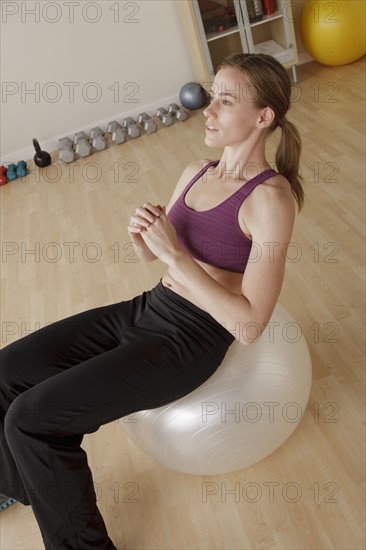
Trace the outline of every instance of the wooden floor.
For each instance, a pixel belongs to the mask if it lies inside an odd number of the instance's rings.
[[[205,477],[185,475],[169,470],[142,453],[124,434],[121,420],[102,427],[97,433],[84,437],[83,448],[87,450],[97,490],[98,503],[114,543],[120,549],[360,549],[365,547],[364,441],[364,254],[365,164],[364,59],[343,67],[325,67],[314,62],[298,67],[300,82],[288,118],[298,124],[303,140],[302,171],[306,196],[305,207],[297,219],[293,239],[299,252],[295,262],[288,261],[283,289],[279,300],[297,320],[307,340],[313,364],[313,382],[309,405],[299,426],[283,447],[252,467],[227,475]],[[37,179],[35,172],[0,189],[3,251],[1,279],[2,319],[2,347],[46,324],[93,307],[123,300],[155,285],[165,269],[160,261],[143,265],[135,261],[126,228],[130,214],[143,201],[166,203],[184,167],[195,158],[220,158],[220,151],[205,147],[203,111],[197,111],[186,121],[105,151],[66,167],[58,161]],[[4,550],[44,548],[31,508],[17,504],[0,513],[0,548]],[[203,502],[202,482],[210,481],[229,491],[239,482],[240,500],[220,490]],[[244,490],[248,482],[258,483],[262,494],[257,502]],[[277,133],[268,146],[268,160],[273,161]],[[269,485],[277,484],[272,498]]]

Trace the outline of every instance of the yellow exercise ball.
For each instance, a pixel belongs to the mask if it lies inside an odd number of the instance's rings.
[[[306,51],[318,62],[326,65],[337,66],[353,62],[363,56],[366,52],[365,25],[365,0],[308,0],[303,9],[300,22],[301,37]]]

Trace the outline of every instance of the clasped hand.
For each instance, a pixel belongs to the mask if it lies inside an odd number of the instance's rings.
[[[166,215],[165,206],[157,205],[155,206],[148,202],[136,209],[135,213],[130,219],[130,223],[128,230],[130,234],[139,234],[153,254],[162,261],[169,265],[182,250],[178,240],[176,230]]]

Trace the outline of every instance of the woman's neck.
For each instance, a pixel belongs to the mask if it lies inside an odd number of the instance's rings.
[[[225,147],[219,163],[215,168],[215,173],[216,177],[224,181],[232,180],[230,181],[240,182],[249,180],[267,169],[272,168],[266,160],[265,149],[265,139],[258,139],[251,143],[246,142],[236,147],[229,146]]]

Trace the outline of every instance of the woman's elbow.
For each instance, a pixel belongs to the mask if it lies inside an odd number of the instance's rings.
[[[244,345],[248,345],[257,342],[261,337],[266,327],[266,324],[254,320],[252,321],[247,321],[241,324],[241,329],[240,333],[239,342]]]
[[[240,339],[239,342],[241,344],[245,346],[250,345],[248,344],[253,343],[249,341],[244,339]]]

